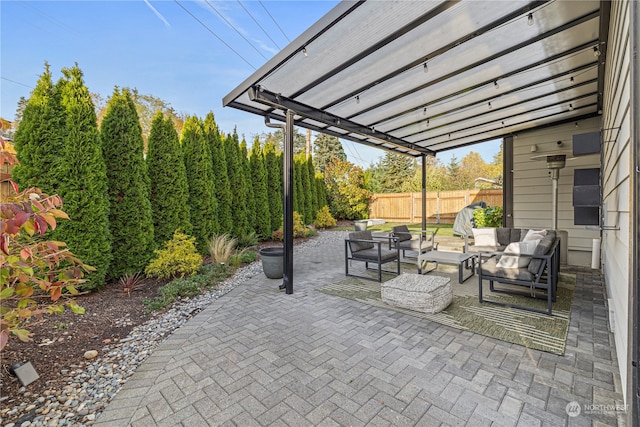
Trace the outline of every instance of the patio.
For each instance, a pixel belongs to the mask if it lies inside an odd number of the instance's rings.
[[[190,426],[221,425],[498,425],[623,425],[626,413],[614,407],[623,403],[613,338],[609,330],[601,273],[583,268],[576,269],[577,283],[565,356],[558,356],[459,330],[393,311],[318,292],[319,287],[344,279],[343,232],[325,232],[304,248],[295,247],[294,270],[296,293],[287,295],[277,289],[281,281],[258,275],[221,298],[173,333],[138,369],[96,421],[99,426],[186,425]]]

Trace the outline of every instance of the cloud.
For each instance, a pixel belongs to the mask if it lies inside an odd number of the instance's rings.
[[[167,20],[164,17],[157,9],[152,6],[149,0],[144,0],[145,3],[154,13],[165,25],[165,26],[170,28],[171,26]]]

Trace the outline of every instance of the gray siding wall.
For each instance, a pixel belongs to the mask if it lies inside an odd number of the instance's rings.
[[[546,159],[532,160],[532,157],[555,151],[572,151],[572,136],[576,134],[599,131],[601,127],[601,118],[593,118],[572,123],[520,133],[514,138],[514,162],[513,167],[514,189],[514,228],[552,228],[552,183],[549,171],[546,167]],[[600,238],[599,227],[574,225],[573,194],[573,177],[575,169],[592,168],[600,167],[600,155],[588,155],[566,160],[566,165],[560,172],[558,183],[558,229],[568,231],[568,264],[575,265],[590,266],[593,238]],[[535,144],[536,152],[530,151]],[[574,78],[579,81],[580,75]],[[563,142],[559,147],[558,141]]]
[[[602,254],[601,261],[608,294],[611,325],[614,332],[618,364],[621,368],[622,389],[626,392],[627,375],[628,311],[631,260],[630,207],[630,168],[631,164],[630,149],[631,136],[630,95],[631,91],[630,62],[630,3],[626,1],[612,2],[607,56],[603,110],[603,203],[604,227],[619,227],[619,230],[605,230],[602,234]]]

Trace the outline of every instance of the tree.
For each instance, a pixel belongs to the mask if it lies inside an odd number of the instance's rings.
[[[153,223],[149,198],[149,183],[143,153],[143,140],[135,107],[128,91],[116,88],[110,100],[101,128],[102,151],[107,167],[107,178],[110,207],[109,218],[112,246],[112,258],[109,270],[110,275],[115,278],[143,271],[153,254],[154,245],[153,236]]]
[[[82,77],[82,72],[76,64],[73,68],[62,68],[64,79],[57,85],[61,92],[61,104],[65,113],[65,145],[64,154],[60,161],[60,171],[58,193],[65,202],[65,210],[72,220],[61,224],[55,231],[54,237],[58,240],[66,242],[70,250],[97,270],[88,276],[91,288],[98,288],[104,285],[106,273],[111,260],[111,238],[109,228],[109,198],[107,190],[106,168],[102,152],[94,107]]]
[[[313,152],[318,170],[324,172],[327,163],[336,158],[342,161],[347,161],[347,157],[342,146],[342,145],[337,137],[324,134],[320,134],[315,138]]]
[[[263,150],[268,178],[268,189],[267,189],[269,204],[271,231],[277,230],[283,222],[283,201],[282,176],[279,157],[277,153],[275,143],[269,142],[265,145]]]
[[[64,147],[64,139],[65,119],[63,110],[60,104],[60,94],[57,88],[52,83],[49,64],[45,63],[45,71],[40,77],[22,113],[22,117],[14,137],[14,144],[20,164],[16,165],[13,171],[13,178],[22,188],[38,187],[43,191],[50,194],[57,194],[60,178],[60,159],[63,155]]]
[[[368,203],[372,193],[364,188],[364,174],[361,168],[349,162],[335,158],[326,165],[325,176],[325,180],[328,199],[331,212],[336,218],[349,219],[361,219],[368,217]]]
[[[159,248],[172,239],[175,231],[179,230],[184,233],[191,234],[192,230],[188,201],[189,190],[185,166],[178,135],[170,118],[165,118],[160,110],[154,117],[149,137],[147,159],[150,182],[149,195],[152,211],[155,247]]]
[[[227,164],[225,152],[223,144],[223,137],[219,131],[212,112],[208,112],[204,122],[204,135],[207,140],[210,147],[212,158],[212,165],[215,181],[215,193],[218,204],[218,221],[220,234],[233,234],[233,220],[231,214],[232,195],[227,170]]]
[[[379,163],[379,176],[381,188],[383,193],[395,193],[405,191],[407,187],[407,183],[414,177],[416,168],[414,160],[411,157],[398,153],[387,151]]]
[[[272,231],[270,210],[268,197],[268,177],[263,154],[260,145],[260,140],[256,137],[253,144],[250,157],[251,179],[251,185],[254,189],[254,194],[256,218],[254,225],[254,229],[259,236],[263,238],[268,238]]]
[[[234,133],[227,136],[224,145],[227,164],[227,170],[229,177],[230,186],[233,190],[234,195],[231,205],[231,212],[233,220],[233,235],[236,237],[242,237],[248,228],[248,217],[246,209],[246,194],[244,186],[244,176],[242,172],[242,161],[240,158],[240,153],[238,135],[234,128]]]
[[[315,169],[313,160],[312,155],[309,155],[306,162],[307,170],[306,176],[307,188],[308,188],[307,192],[310,198],[311,206],[311,214],[312,216],[311,221],[314,222],[318,210],[323,206],[319,206],[318,195],[317,189],[315,181]]]
[[[448,190],[457,190],[462,188],[461,177],[459,176],[460,170],[460,165],[456,156],[454,154],[450,160],[446,167],[448,176],[447,183],[445,189]]]
[[[300,165],[301,179],[304,197],[304,208],[302,213],[305,224],[312,224],[316,213],[313,209],[313,193],[311,189],[311,183],[308,166],[308,160],[304,154],[300,154]]]
[[[243,139],[239,147],[240,153],[241,166],[242,186],[245,194],[244,199],[246,204],[247,222],[243,235],[250,234],[254,229],[254,225],[256,221],[256,205],[255,201],[254,188],[251,182],[251,171],[248,154],[246,141]]]
[[[181,142],[189,191],[188,205],[192,220],[193,234],[196,239],[196,246],[201,253],[208,253],[208,243],[212,236],[218,232],[218,226],[216,218],[217,204],[215,193],[210,147],[204,137],[202,121],[195,116],[189,116],[185,122],[182,132]]]
[[[304,160],[304,155],[297,155],[294,159],[294,199],[294,211],[298,212],[302,217],[303,222],[306,224],[305,206],[306,202],[305,191],[303,184],[302,163]]]
[[[480,154],[474,151],[470,151],[461,161],[461,166],[458,173],[460,186],[460,189],[468,189],[476,187],[476,178],[488,178],[489,170],[488,166],[480,155]]]
[[[268,143],[272,143],[281,150],[284,150],[284,134],[283,130],[279,129],[272,133],[263,133],[259,135],[259,139],[260,139],[263,146]],[[306,152],[306,136],[300,133],[297,127],[294,127],[293,135],[294,149],[294,155]]]

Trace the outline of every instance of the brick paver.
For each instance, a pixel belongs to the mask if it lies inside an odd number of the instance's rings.
[[[288,296],[277,288],[281,281],[258,276],[232,290],[177,330],[145,361],[96,421],[97,426],[151,425],[216,426],[328,426],[475,425],[514,426],[615,425],[622,422],[623,414],[612,411],[569,418],[565,410],[567,403],[611,405],[622,404],[613,338],[608,329],[601,274],[585,269],[577,269],[577,283],[565,356],[556,356],[437,324],[418,318],[317,292],[318,287],[344,279],[343,243],[338,243],[309,250],[304,256],[294,253],[294,294]]]

